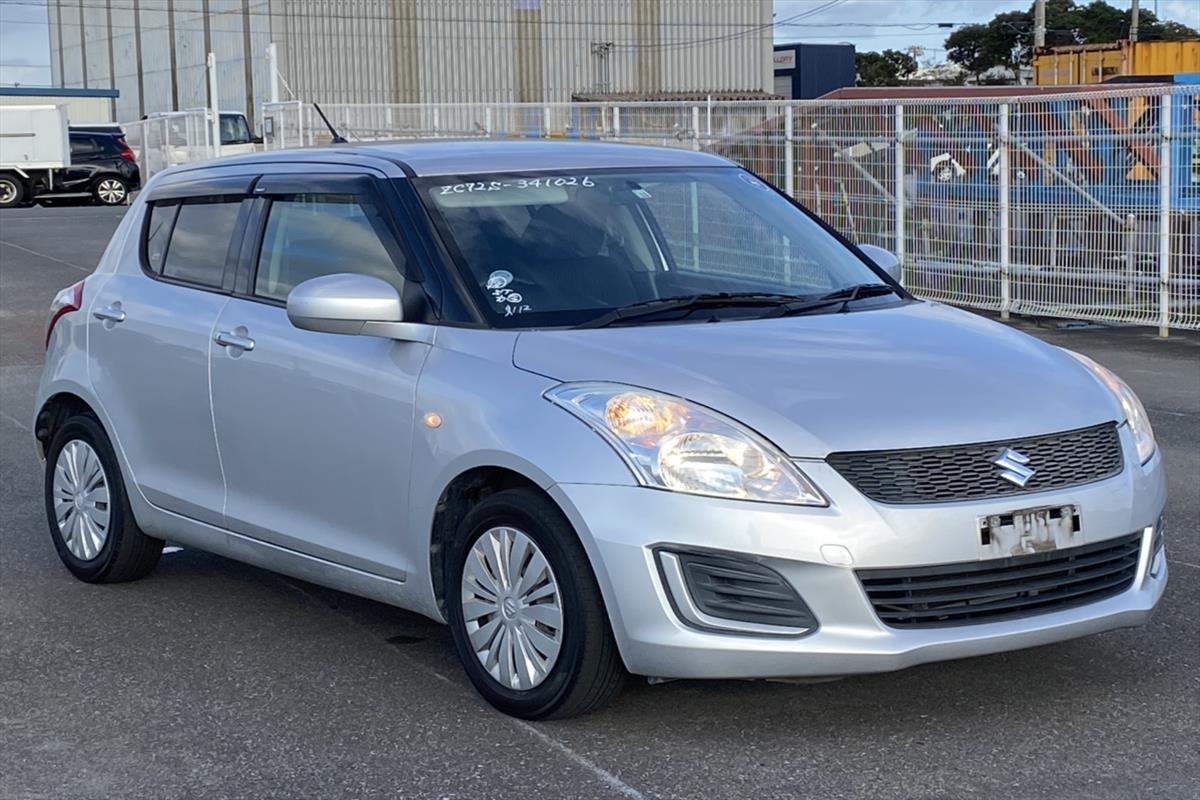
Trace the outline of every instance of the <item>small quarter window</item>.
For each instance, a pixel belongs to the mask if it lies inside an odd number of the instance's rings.
[[[191,201],[180,204],[161,271],[164,277],[218,289],[222,284],[227,255],[241,206],[240,199],[206,198],[200,201]]]
[[[169,204],[156,204],[151,207],[149,213],[150,217],[146,231],[146,253],[147,265],[151,271],[157,274],[161,273],[173,222],[179,206],[178,202]]]
[[[399,266],[388,251],[372,221],[378,215],[374,205],[368,201],[351,194],[298,194],[275,200],[270,208],[257,269],[254,292],[257,296],[283,301],[292,288],[305,280],[329,274],[348,272],[377,277],[400,289],[403,282]]]

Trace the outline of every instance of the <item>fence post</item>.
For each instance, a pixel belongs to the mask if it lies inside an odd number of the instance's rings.
[[[276,105],[280,99],[279,88],[280,77],[278,67],[277,46],[275,42],[270,42],[267,46],[267,57],[269,77],[269,102]]]
[[[552,118],[551,109],[548,105],[543,108],[543,136],[540,138],[550,138],[552,131]]]
[[[433,135],[435,139],[439,134],[440,126],[440,107],[434,106],[432,110],[432,125]]]
[[[1135,214],[1130,213],[1126,215],[1125,230],[1125,259],[1126,301],[1132,305],[1136,300],[1136,239],[1137,227]]]
[[[691,110],[692,150],[700,150],[700,133],[699,129],[700,125],[700,110],[699,106],[693,106]]]
[[[795,188],[795,162],[794,139],[794,107],[790,104],[785,104],[784,135],[784,167],[785,171],[784,188],[787,195],[794,199],[796,195]]]
[[[489,106],[485,108],[485,135],[489,137],[492,135],[493,127],[493,108]]]
[[[1161,99],[1160,112],[1161,150],[1159,162],[1159,336],[1166,339],[1169,335],[1170,271],[1170,239],[1172,124],[1172,97],[1170,90],[1166,90]]]
[[[906,251],[906,222],[905,189],[904,181],[906,172],[904,138],[904,109],[903,104],[897,103],[895,110],[895,129],[894,160],[895,180],[894,193],[895,197],[894,214],[895,240],[895,253],[901,265],[901,272],[903,273]]]
[[[999,137],[999,188],[1001,296],[1001,318],[1009,320],[1012,302],[1011,291],[1011,235],[1009,134],[1010,107],[1008,103],[1001,103],[998,129]]]
[[[619,139],[621,134],[620,111],[620,107],[615,105],[612,107],[613,115],[613,126],[614,138]]]
[[[206,59],[210,109],[211,116],[212,156],[218,159],[221,155],[220,126],[219,102],[216,59],[214,53],[208,52]]]

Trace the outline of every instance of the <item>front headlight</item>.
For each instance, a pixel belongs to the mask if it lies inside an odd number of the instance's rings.
[[[708,409],[675,397],[622,384],[563,384],[545,393],[546,398],[579,417],[606,438],[624,458],[643,485],[691,494],[810,506],[827,506],[827,501],[808,478],[773,446],[743,426]]]
[[[1063,348],[1068,353],[1073,356],[1109,388],[1119,401],[1136,444],[1137,452],[1141,463],[1148,461],[1155,451],[1156,445],[1151,425],[1143,405],[1131,388],[1113,372],[1088,357],[1076,352]]]

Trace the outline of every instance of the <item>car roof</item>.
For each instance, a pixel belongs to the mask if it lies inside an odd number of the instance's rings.
[[[605,142],[570,140],[566,141],[526,140],[461,139],[457,140],[415,140],[399,142],[368,143],[265,152],[207,162],[206,167],[260,163],[287,163],[328,161],[332,155],[339,161],[371,166],[386,161],[400,166],[406,174],[416,177],[558,170],[581,170],[607,168],[693,167],[734,166],[733,162],[718,156],[684,149]]]

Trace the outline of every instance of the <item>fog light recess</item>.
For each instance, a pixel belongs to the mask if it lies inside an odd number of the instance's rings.
[[[658,549],[656,559],[672,607],[682,622],[692,627],[714,632],[780,636],[802,636],[818,628],[815,617],[793,587],[776,570],[752,560],[732,555],[705,552]]]

